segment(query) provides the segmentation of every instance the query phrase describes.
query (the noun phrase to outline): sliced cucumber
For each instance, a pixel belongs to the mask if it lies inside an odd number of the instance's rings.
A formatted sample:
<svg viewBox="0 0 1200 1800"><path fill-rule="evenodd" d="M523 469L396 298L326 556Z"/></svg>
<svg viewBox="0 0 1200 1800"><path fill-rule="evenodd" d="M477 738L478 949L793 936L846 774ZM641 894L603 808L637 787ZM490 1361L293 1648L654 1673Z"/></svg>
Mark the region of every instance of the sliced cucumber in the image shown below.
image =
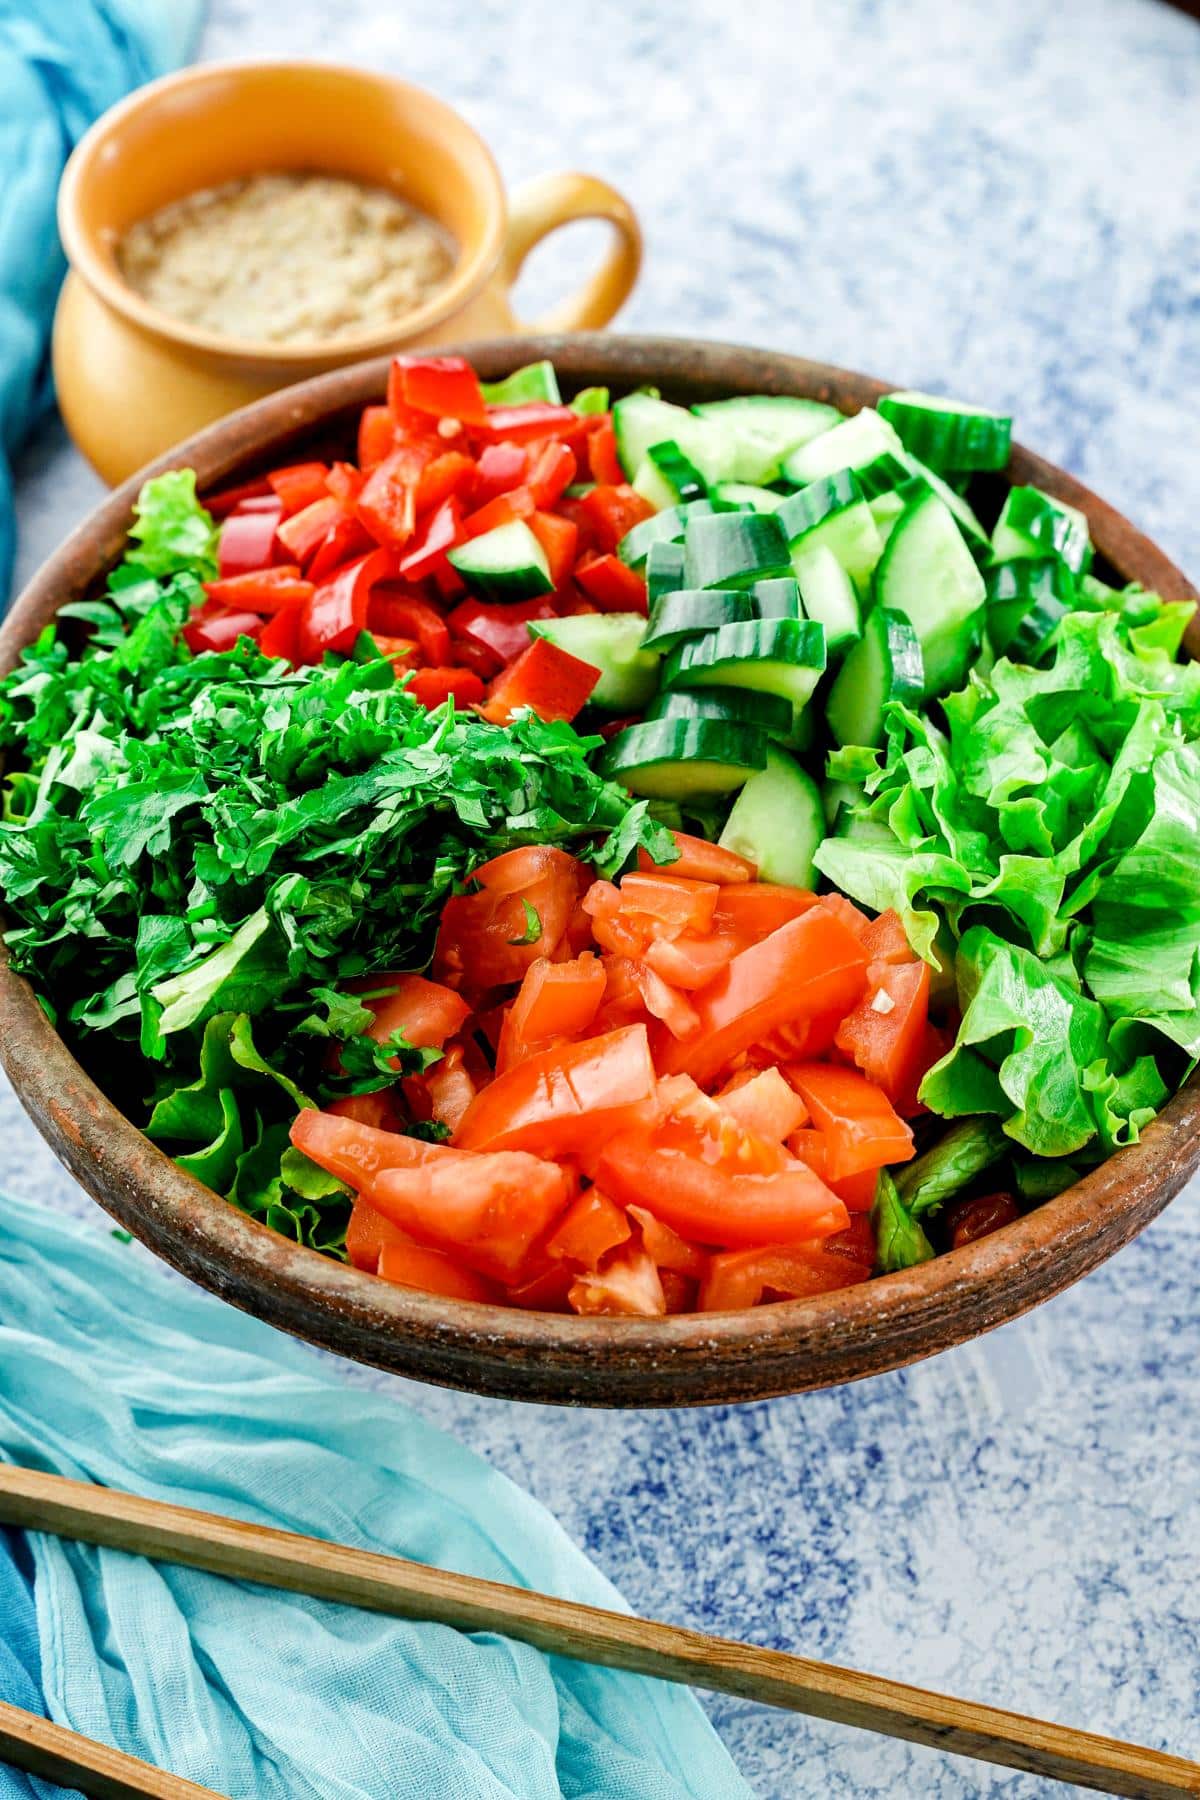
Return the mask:
<svg viewBox="0 0 1200 1800"><path fill-rule="evenodd" d="M792 576L765 579L754 583L749 591L755 606L755 616L763 619L780 618L800 619L805 616L798 583Z"/></svg>
<svg viewBox="0 0 1200 1800"><path fill-rule="evenodd" d="M561 396L554 366L548 359L520 367L507 377L494 383L481 383L483 398L487 405L513 405L539 401L561 404Z"/></svg>
<svg viewBox="0 0 1200 1800"><path fill-rule="evenodd" d="M1057 557L1027 558L996 564L984 572L987 597L986 626L989 643L996 655L1005 655L1016 661L1035 662L1039 650L1066 613L1076 607L1076 582L1068 567Z"/></svg>
<svg viewBox="0 0 1200 1800"><path fill-rule="evenodd" d="M909 461L890 452L885 452L855 471L856 478L863 493L869 502L880 496L891 493L910 479L913 471Z"/></svg>
<svg viewBox="0 0 1200 1800"><path fill-rule="evenodd" d="M523 520L515 520L478 536L449 551L448 558L474 592L487 599L499 601L523 599L554 591L546 555L534 534Z"/></svg>
<svg viewBox="0 0 1200 1800"><path fill-rule="evenodd" d="M648 604L651 610L664 594L681 588L683 580L683 547L681 542L660 540L652 544L645 560L645 576L647 584Z"/></svg>
<svg viewBox="0 0 1200 1800"><path fill-rule="evenodd" d="M807 620L773 619L725 626L701 638L683 642L670 652L663 665L661 684L664 689L731 686L781 695L799 709L807 703L826 665L824 630L817 622Z"/></svg>
<svg viewBox="0 0 1200 1800"><path fill-rule="evenodd" d="M645 562L652 545L659 542L682 542L688 521L692 516L712 514L715 510L710 500L702 499L669 507L640 522L629 531L617 546L617 555L631 567L638 568Z"/></svg>
<svg viewBox="0 0 1200 1800"><path fill-rule="evenodd" d="M707 718L760 729L773 738L786 742L794 730L794 712L790 701L776 694L737 688L709 687L693 690L675 690L660 693L649 708L647 719Z"/></svg>
<svg viewBox="0 0 1200 1800"><path fill-rule="evenodd" d="M738 482L721 482L714 485L710 491L710 497L718 507L731 510L748 510L758 512L774 512L783 502L785 495L771 488Z"/></svg>
<svg viewBox="0 0 1200 1800"><path fill-rule="evenodd" d="M595 416L609 411L609 391L607 387L593 386L581 390L570 403L573 410L582 417Z"/></svg>
<svg viewBox="0 0 1200 1800"><path fill-rule="evenodd" d="M868 408L849 418L786 457L781 466L781 473L786 480L802 485L843 470L864 467L885 453L897 454L902 448L897 432L876 412Z"/></svg>
<svg viewBox="0 0 1200 1800"><path fill-rule="evenodd" d="M788 542L775 514L721 512L707 516L689 515L685 535L685 581L688 588L744 587L766 578L791 574Z"/></svg>
<svg viewBox="0 0 1200 1800"><path fill-rule="evenodd" d="M829 692L825 714L832 734L838 745L879 745L883 742L886 706L895 701L914 706L922 696L924 678L921 651L916 633L906 616L880 605L867 617L862 636L850 651Z"/></svg>
<svg viewBox="0 0 1200 1800"><path fill-rule="evenodd" d="M840 657L861 632L860 608L854 584L828 544L820 544L793 554L805 615L820 622L825 630L827 653L831 662Z"/></svg>
<svg viewBox="0 0 1200 1800"><path fill-rule="evenodd" d="M921 644L926 698L947 692L961 685L978 642L985 591L984 581L949 510L935 493L925 491L912 501L894 527L875 575L875 591L880 606L902 613L911 621Z"/></svg>
<svg viewBox="0 0 1200 1800"><path fill-rule="evenodd" d="M777 516L789 542L794 569L816 547L829 548L860 591L865 592L883 550L883 540L853 472L839 471L830 476L820 478L787 499Z"/></svg>
<svg viewBox="0 0 1200 1800"><path fill-rule="evenodd" d="M990 561L993 555L991 541L969 502L934 471L909 452L905 458L910 464L914 482L922 482L940 498L953 515L976 562L982 565ZM917 490L910 484L904 491L915 495Z"/></svg>
<svg viewBox="0 0 1200 1800"><path fill-rule="evenodd" d="M816 783L794 759L778 749L769 748L764 770L751 776L738 794L719 838L720 845L752 860L757 866L758 880L805 888L815 886L814 854L826 834L821 795Z"/></svg>
<svg viewBox="0 0 1200 1800"><path fill-rule="evenodd" d="M633 479L651 447L673 441L699 471L707 485L725 480L759 482L775 478L779 459L759 442L721 422L708 420L647 393L635 393L615 403L613 410L613 424L618 456L628 478Z"/></svg>
<svg viewBox="0 0 1200 1800"><path fill-rule="evenodd" d="M692 410L699 417L738 431L759 442L778 461L840 422L842 416L836 408L817 401L791 396L749 395L695 405Z"/></svg>
<svg viewBox="0 0 1200 1800"><path fill-rule="evenodd" d="M934 471L1001 470L1007 465L1010 449L1012 418L919 391L896 391L879 399L878 412L894 427L906 447Z"/></svg>
<svg viewBox="0 0 1200 1800"><path fill-rule="evenodd" d="M620 782L631 792L653 798L679 800L703 795L725 793L740 787L755 771L765 768L769 745L764 733L754 728L706 718L666 719L644 721L621 732L608 746L599 763L601 775Z"/></svg>
<svg viewBox="0 0 1200 1800"><path fill-rule="evenodd" d="M1083 574L1090 565L1092 554L1088 521L1083 513L1031 486L1011 488L992 536L992 551L997 561L1054 554L1060 556L1075 575Z"/></svg>
<svg viewBox="0 0 1200 1800"><path fill-rule="evenodd" d="M653 607L646 637L646 645L664 653L679 642L725 625L753 620L759 615L752 591L732 589L680 589L664 595Z"/></svg>
<svg viewBox="0 0 1200 1800"><path fill-rule="evenodd" d="M531 635L545 638L578 659L600 670L600 677L589 698L589 704L618 713L638 712L653 698L658 686L659 655L644 649L645 621L632 614L602 614L596 613L532 622L529 627Z"/></svg>
<svg viewBox="0 0 1200 1800"><path fill-rule="evenodd" d="M664 508L705 497L706 485L699 471L675 442L664 442L649 449L632 483L634 488L655 507Z"/></svg>
<svg viewBox="0 0 1200 1800"><path fill-rule="evenodd" d="M880 535L881 544L885 546L897 521L912 497L905 486L876 496L866 503Z"/></svg>

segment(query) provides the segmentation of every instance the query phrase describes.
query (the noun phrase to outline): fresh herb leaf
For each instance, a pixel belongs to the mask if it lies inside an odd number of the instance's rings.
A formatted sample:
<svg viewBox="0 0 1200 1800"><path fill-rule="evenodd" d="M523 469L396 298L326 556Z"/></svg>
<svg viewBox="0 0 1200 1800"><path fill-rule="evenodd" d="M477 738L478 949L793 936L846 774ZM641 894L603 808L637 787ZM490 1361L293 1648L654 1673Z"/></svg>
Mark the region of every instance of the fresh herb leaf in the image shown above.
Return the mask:
<svg viewBox="0 0 1200 1800"><path fill-rule="evenodd" d="M947 1130L940 1140L914 1160L896 1170L894 1180L898 1195L914 1219L938 1209L1001 1159L1010 1146L998 1124L989 1119L962 1119Z"/></svg>
<svg viewBox="0 0 1200 1800"><path fill-rule="evenodd" d="M880 1170L872 1216L876 1242L877 1270L883 1273L894 1272L932 1259L935 1253L922 1228L898 1194L895 1182L887 1170Z"/></svg>
<svg viewBox="0 0 1200 1800"><path fill-rule="evenodd" d="M523 934L507 940L510 945L519 946L529 946L541 940L543 929L541 919L537 911L527 899L522 898L525 921L525 930Z"/></svg>

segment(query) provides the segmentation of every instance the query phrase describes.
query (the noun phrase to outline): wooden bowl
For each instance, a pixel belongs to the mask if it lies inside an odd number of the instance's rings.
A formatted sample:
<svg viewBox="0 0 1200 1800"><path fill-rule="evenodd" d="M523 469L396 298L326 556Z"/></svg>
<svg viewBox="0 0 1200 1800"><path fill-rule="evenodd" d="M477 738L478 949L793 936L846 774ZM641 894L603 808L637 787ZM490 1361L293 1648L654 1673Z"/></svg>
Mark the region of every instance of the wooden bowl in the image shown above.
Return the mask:
<svg viewBox="0 0 1200 1800"><path fill-rule="evenodd" d="M449 1301L393 1286L295 1245L248 1218L178 1168L104 1098L49 1023L26 984L0 958L0 1055L25 1108L61 1159L100 1204L174 1267L243 1309L316 1344L368 1364L431 1382L525 1400L609 1406L685 1405L755 1399L839 1383L896 1368L978 1335L1055 1294L1111 1256L1162 1210L1200 1163L1200 1078L1193 1078L1131 1149L1123 1151L1056 1198L986 1239L910 1270L827 1295L732 1314L681 1316L655 1321L579 1318ZM618 391L649 382L684 403L743 392L789 393L827 400L852 413L887 389L877 380L773 353L684 340L599 336L507 339L470 348L481 374L492 379L533 358L551 357L571 385L608 384ZM203 491L350 436L358 410L384 393L387 362L382 359L339 370L264 399L200 433L145 472L186 464L197 469ZM72 536L25 590L0 632L0 670L6 671L60 606L84 595L122 554L139 476L116 491ZM1118 514L1062 471L1016 447L1009 472L1014 481L1034 483L1087 512L1097 549L1114 570L1173 599L1197 599L1196 591L1168 558ZM1200 653L1200 634L1192 630L1188 650Z"/></svg>

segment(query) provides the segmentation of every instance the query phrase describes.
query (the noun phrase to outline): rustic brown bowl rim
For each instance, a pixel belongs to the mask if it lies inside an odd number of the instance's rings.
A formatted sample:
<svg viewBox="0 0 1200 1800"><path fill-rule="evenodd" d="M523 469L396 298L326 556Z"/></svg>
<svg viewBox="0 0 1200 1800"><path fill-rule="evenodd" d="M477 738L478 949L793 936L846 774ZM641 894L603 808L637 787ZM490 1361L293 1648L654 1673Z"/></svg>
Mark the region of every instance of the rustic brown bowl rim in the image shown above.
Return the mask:
<svg viewBox="0 0 1200 1800"><path fill-rule="evenodd" d="M748 1399L831 1385L901 1366L1014 1318L1097 1266L1157 1215L1200 1164L1200 1079L1192 1078L1133 1147L1122 1151L1061 1194L992 1236L918 1267L830 1294L739 1313L677 1316L653 1321L584 1318L446 1300L387 1284L289 1242L246 1216L176 1166L104 1097L0 954L0 1058L34 1122L82 1184L116 1219L171 1264L236 1305L314 1343L393 1372L490 1394L532 1400L601 1405L682 1405ZM323 375L265 398L206 429L123 484L93 512L34 577L0 629L0 672L6 672L60 605L78 597L121 555L134 496L146 475L179 465L197 468L202 491L233 480L382 395L389 359L379 358ZM789 392L832 401L847 412L874 401L889 385L869 377L770 351L670 337L579 334L501 339L465 347L486 379L545 356L572 386L654 384L687 400L741 392ZM1042 486L1087 513L1097 548L1118 571L1174 599L1197 600L1197 592L1163 552L1075 479L1019 446L1014 448L1009 478Z"/></svg>

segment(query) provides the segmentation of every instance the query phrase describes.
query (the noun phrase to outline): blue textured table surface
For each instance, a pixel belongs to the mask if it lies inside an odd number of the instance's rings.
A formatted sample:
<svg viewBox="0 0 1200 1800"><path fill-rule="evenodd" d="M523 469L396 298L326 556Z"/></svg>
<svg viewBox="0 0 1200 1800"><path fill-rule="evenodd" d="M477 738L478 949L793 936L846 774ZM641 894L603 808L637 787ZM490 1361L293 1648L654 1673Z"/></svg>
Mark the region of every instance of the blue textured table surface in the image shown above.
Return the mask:
<svg viewBox="0 0 1200 1800"><path fill-rule="evenodd" d="M625 326L758 342L1013 410L1021 438L1080 475L1152 534L1195 575L1200 568L1200 26L1152 0L1002 0L950 8L940 0L750 0L633 0L619 8L562 0L452 0L430 9L352 1L292 0L285 17L259 0L213 0L205 55L314 54L386 67L443 92L489 137L510 182L560 165L591 168L620 184L642 211L650 257ZM567 1413L390 1384L538 1494L642 1611L1200 1755L1200 1382L1194 1353L1200 1320L1200 1211L1195 1188L1113 1263L1025 1321L927 1365L839 1392L703 1413ZM763 1800L816 1796L1033 1797L1061 1788L722 1699L712 1715ZM26 456L21 478L22 563L27 574L99 496L99 485L52 429ZM103 1222L0 1088L0 1187ZM597 241L580 226L538 256L522 286L531 310L561 288ZM385 1378L342 1364L348 1384L384 1385Z"/></svg>

